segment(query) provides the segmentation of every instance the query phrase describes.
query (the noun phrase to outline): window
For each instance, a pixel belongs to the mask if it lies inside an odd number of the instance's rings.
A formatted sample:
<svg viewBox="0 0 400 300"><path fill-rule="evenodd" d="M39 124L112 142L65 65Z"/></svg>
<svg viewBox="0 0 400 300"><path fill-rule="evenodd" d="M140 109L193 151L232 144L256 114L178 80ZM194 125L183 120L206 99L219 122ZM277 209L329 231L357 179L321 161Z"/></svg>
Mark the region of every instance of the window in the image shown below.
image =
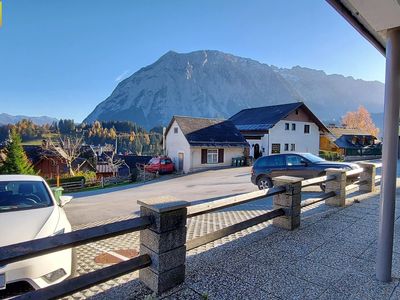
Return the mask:
<svg viewBox="0 0 400 300"><path fill-rule="evenodd" d="M174 127L174 133L177 134L178 132L178 127Z"/></svg>
<svg viewBox="0 0 400 300"><path fill-rule="evenodd" d="M285 143L287 144L284 144L284 151L289 151L289 144Z"/></svg>
<svg viewBox="0 0 400 300"><path fill-rule="evenodd" d="M284 166L285 164L285 160L283 155L274 155L272 156L266 156L261 158L257 160L255 166L259 168L270 167Z"/></svg>
<svg viewBox="0 0 400 300"><path fill-rule="evenodd" d="M39 181L0 181L0 214L4 212L6 213L10 211L33 209L46 207L53 206L53 203L51 199L48 191L43 182Z"/></svg>
<svg viewBox="0 0 400 300"><path fill-rule="evenodd" d="M285 123L285 130L289 130L289 123Z"/></svg>
<svg viewBox="0 0 400 300"><path fill-rule="evenodd" d="M286 158L286 164L289 166L299 166L303 165L302 161L303 161L301 157L296 155L287 155Z"/></svg>
<svg viewBox="0 0 400 300"><path fill-rule="evenodd" d="M305 134L309 134L310 132L310 125L304 125L304 132Z"/></svg>
<svg viewBox="0 0 400 300"><path fill-rule="evenodd" d="M218 150L216 149L208 149L207 152L207 163L210 164L214 164L218 163Z"/></svg>
<svg viewBox="0 0 400 300"><path fill-rule="evenodd" d="M291 148L290 151L295 151L295 144L291 144Z"/></svg>
<svg viewBox="0 0 400 300"><path fill-rule="evenodd" d="M271 146L271 152L272 154L279 153L280 153L280 146L281 148L280 144L274 144L274 142Z"/></svg>
<svg viewBox="0 0 400 300"><path fill-rule="evenodd" d="M294 123L292 123L292 131L295 131L296 129L296 124Z"/></svg>

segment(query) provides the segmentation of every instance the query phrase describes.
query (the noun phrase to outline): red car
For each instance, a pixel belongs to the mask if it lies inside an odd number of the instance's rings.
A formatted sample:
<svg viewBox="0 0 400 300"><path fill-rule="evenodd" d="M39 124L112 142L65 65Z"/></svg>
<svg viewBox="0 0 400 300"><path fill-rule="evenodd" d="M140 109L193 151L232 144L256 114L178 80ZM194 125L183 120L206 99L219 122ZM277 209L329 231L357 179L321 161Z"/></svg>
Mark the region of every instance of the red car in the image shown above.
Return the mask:
<svg viewBox="0 0 400 300"><path fill-rule="evenodd" d="M148 164L145 165L146 171L153 173L165 174L174 172L175 169L174 164L170 158L165 156L161 156L163 157L156 157L151 159Z"/></svg>

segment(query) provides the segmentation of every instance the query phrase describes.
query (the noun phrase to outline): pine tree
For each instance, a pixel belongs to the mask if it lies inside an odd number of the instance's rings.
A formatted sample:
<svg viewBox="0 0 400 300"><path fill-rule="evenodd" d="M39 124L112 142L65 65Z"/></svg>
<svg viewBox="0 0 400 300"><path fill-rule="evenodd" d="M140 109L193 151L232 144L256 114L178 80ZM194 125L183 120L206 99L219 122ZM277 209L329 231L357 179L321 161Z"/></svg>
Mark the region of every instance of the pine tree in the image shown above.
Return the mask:
<svg viewBox="0 0 400 300"><path fill-rule="evenodd" d="M9 140L5 149L7 157L3 164L0 168L0 174L19 174L34 175L36 174L31 163L29 161L25 153L21 144L21 138L15 129L11 129Z"/></svg>

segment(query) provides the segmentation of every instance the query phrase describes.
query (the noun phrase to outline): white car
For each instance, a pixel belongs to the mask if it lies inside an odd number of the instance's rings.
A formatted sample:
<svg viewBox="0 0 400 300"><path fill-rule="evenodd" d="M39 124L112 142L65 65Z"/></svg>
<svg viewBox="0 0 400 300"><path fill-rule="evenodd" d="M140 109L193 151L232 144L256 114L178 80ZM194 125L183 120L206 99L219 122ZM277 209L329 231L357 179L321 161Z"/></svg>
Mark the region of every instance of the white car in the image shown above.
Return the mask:
<svg viewBox="0 0 400 300"><path fill-rule="evenodd" d="M0 247L45 237L71 232L71 226L62 207L71 200L72 196L62 196L57 201L51 190L45 181L40 176L16 175L0 175ZM72 249L67 249L5 265L0 265L0 298L10 296L31 290L45 287L59 282L71 276L75 270L75 261Z"/></svg>

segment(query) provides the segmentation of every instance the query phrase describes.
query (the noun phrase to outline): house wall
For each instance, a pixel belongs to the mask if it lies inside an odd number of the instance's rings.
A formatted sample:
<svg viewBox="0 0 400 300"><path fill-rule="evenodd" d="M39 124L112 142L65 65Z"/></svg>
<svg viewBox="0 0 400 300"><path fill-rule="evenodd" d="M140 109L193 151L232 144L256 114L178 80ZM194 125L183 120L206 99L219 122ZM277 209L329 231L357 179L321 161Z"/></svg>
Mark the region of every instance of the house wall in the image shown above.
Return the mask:
<svg viewBox="0 0 400 300"><path fill-rule="evenodd" d="M257 144L259 144L260 148L260 150L262 149L263 141L262 139L247 139L245 140L249 143L250 149L250 153L249 155L253 157L254 157L254 146Z"/></svg>
<svg viewBox="0 0 400 300"><path fill-rule="evenodd" d="M188 173L191 168L191 157L190 146L176 121L175 120L166 135L166 154L171 158L174 163L176 168L178 169L179 161L179 152L184 154L183 172ZM174 128L178 128L178 133L174 133Z"/></svg>
<svg viewBox="0 0 400 300"><path fill-rule="evenodd" d="M320 150L334 152L339 153L341 152L339 148L336 145L328 136L322 135L320 137Z"/></svg>
<svg viewBox="0 0 400 300"><path fill-rule="evenodd" d="M206 169L222 167L231 166L232 160L232 158L240 157L243 156L244 152L244 148L242 147L224 148L224 162L222 163L208 164L202 164L201 161L201 150L204 149L221 149L219 148L213 147L215 148L197 147L192 147L191 150L191 159L192 157L191 166L192 166L190 170L191 172Z"/></svg>
<svg viewBox="0 0 400 300"><path fill-rule="evenodd" d="M45 178L54 178L58 175L61 175L60 176L69 174L67 167L65 163L59 159L53 158L55 159L51 159L43 158L35 165L34 166L34 170L39 173L37 174Z"/></svg>
<svg viewBox="0 0 400 300"><path fill-rule="evenodd" d="M272 149L272 144L277 143L281 145L281 153L286 153L291 152L291 144L295 144L295 152L308 152L317 155L319 154L319 150L320 134L318 126L312 122L282 120L280 120L274 127L270 129L269 138L268 149L268 153L271 154ZM310 125L310 133L304 133L304 125ZM289 151L285 151L284 145L289 143ZM285 130L285 123L289 123L289 130ZM292 124L296 124L296 130L292 130ZM267 140L266 134L262 140Z"/></svg>

